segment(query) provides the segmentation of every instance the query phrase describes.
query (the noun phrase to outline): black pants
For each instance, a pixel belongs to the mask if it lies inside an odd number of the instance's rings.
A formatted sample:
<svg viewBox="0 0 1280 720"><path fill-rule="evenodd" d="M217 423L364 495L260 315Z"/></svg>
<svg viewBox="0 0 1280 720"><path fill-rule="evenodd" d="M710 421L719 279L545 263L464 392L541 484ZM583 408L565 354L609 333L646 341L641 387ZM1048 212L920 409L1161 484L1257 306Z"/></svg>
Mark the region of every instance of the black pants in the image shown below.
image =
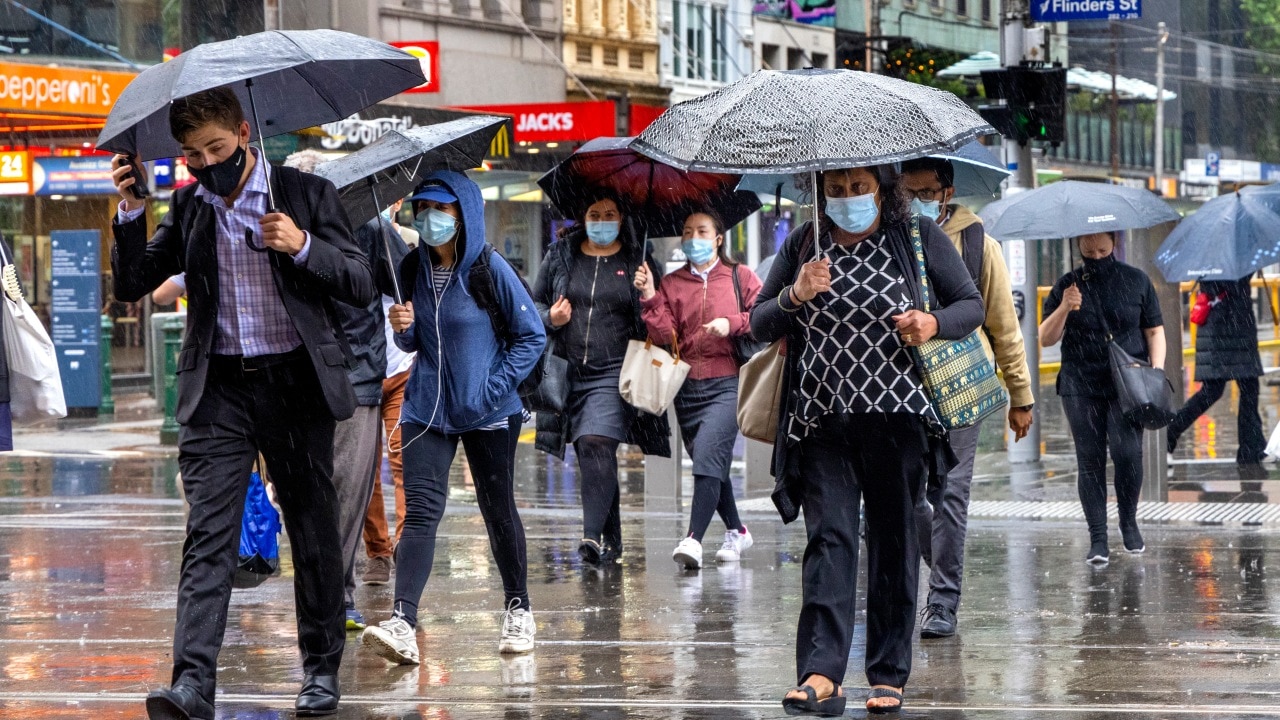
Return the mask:
<svg viewBox="0 0 1280 720"><path fill-rule="evenodd" d="M694 484L689 535L701 542L714 514L718 513L727 530L740 530L741 526L730 476L734 446L738 432L736 415L738 380L736 376L685 381L675 399L674 405L682 437L692 459Z"/></svg>
<svg viewBox="0 0 1280 720"><path fill-rule="evenodd" d="M1259 408L1259 382L1257 377L1235 379L1239 392L1239 401L1237 411L1237 429L1238 439L1237 462L1241 464L1256 464L1264 458L1267 441L1263 431ZM1228 379L1203 381L1201 387L1175 415L1168 428L1169 438L1176 441L1194 422L1223 396Z"/></svg>
<svg viewBox="0 0 1280 720"><path fill-rule="evenodd" d="M1125 419L1117 399L1074 396L1062 396L1062 400L1075 445L1078 468L1078 491L1092 540L1105 540L1107 530L1106 507L1106 467L1108 451L1115 468L1114 484L1116 493L1119 519L1122 523L1134 520L1142 484L1142 428Z"/></svg>
<svg viewBox="0 0 1280 720"><path fill-rule="evenodd" d="M910 673L920 557L913 510L923 490L927 441L921 418L904 414L866 415L828 416L800 445L800 473L804 483L803 510L808 539L803 561L803 602L799 620L796 647L797 678L802 681L808 674L818 673L840 684L844 681L855 624L859 542L859 504L862 499L866 506L868 569L865 673L871 685L905 686Z"/></svg>
<svg viewBox="0 0 1280 720"><path fill-rule="evenodd" d="M190 422L179 430L179 463L189 511L177 603L173 682L194 685L208 702L214 701L218 655L223 641L235 568L237 563L242 516L249 475L259 451L264 457L289 536L292 557L299 645L305 674L336 675L345 643L342 558L337 529L337 499L332 481L334 424L309 360L304 354L292 361L263 370L243 372L224 362L212 361L204 394Z"/></svg>
<svg viewBox="0 0 1280 720"><path fill-rule="evenodd" d="M930 568L928 604L940 603L953 611L958 609L961 595L969 502L976 452L981 430L981 423L968 427L950 430L950 443L959 463L947 473L946 481L940 492L930 492L918 502L916 510L917 535L923 557Z"/></svg>
<svg viewBox="0 0 1280 720"><path fill-rule="evenodd" d="M583 511L583 538L591 539L621 550L622 542L620 515L620 492L617 455L619 442L608 437L597 435L586 435L579 438L574 444L578 460Z"/></svg>
<svg viewBox="0 0 1280 720"><path fill-rule="evenodd" d="M401 426L405 515L403 529L395 550L396 568L394 612L416 628L418 606L433 566L437 530L444 514L448 490L449 471L460 439L466 452L475 485L478 505L489 535L490 546L503 581L506 604L518 599L517 607L530 608L527 589L527 562L525 532L515 504L513 469L521 422L520 414L508 418L506 429L469 431L458 435L446 435L413 423L405 423Z"/></svg>

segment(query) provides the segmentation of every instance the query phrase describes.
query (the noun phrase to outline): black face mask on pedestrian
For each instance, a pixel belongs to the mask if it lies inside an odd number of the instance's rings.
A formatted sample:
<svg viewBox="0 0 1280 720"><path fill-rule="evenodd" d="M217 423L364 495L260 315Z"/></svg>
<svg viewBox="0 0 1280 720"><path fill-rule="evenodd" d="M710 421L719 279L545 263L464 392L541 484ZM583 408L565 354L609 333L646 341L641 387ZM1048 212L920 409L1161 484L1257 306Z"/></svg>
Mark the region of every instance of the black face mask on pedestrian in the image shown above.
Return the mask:
<svg viewBox="0 0 1280 720"><path fill-rule="evenodd" d="M200 185L213 194L224 198L230 196L234 192L242 177L247 153L244 147L237 145L236 150L225 160L199 168L189 167L190 171Z"/></svg>
<svg viewBox="0 0 1280 720"><path fill-rule="evenodd" d="M1090 272L1098 272L1114 266L1116 260L1113 253L1101 258L1096 258L1082 257L1084 268Z"/></svg>

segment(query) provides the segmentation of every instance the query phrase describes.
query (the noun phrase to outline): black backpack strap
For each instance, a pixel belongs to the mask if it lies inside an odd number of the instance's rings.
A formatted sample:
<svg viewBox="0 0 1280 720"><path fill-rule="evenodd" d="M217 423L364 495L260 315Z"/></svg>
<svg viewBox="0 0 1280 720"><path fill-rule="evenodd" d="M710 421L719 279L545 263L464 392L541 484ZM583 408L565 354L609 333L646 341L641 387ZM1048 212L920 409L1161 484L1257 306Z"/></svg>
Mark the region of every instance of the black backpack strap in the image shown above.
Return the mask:
<svg viewBox="0 0 1280 720"><path fill-rule="evenodd" d="M737 264L730 266L733 286L739 312L746 312L740 286L740 281L738 272L740 265Z"/></svg>
<svg viewBox="0 0 1280 720"><path fill-rule="evenodd" d="M962 252L963 260L975 284L980 287L980 281L985 249L985 233L983 225L975 222L967 227L962 231Z"/></svg>
<svg viewBox="0 0 1280 720"><path fill-rule="evenodd" d="M496 288L490 266L492 255L497 251L487 242L480 255L470 269L468 277L468 290L478 306L486 311L489 316L496 338L508 339L510 334L509 327L498 300Z"/></svg>
<svg viewBox="0 0 1280 720"><path fill-rule="evenodd" d="M411 302L416 283L416 279L420 271L421 261L421 254L414 248L402 259L398 269L400 286L404 302Z"/></svg>

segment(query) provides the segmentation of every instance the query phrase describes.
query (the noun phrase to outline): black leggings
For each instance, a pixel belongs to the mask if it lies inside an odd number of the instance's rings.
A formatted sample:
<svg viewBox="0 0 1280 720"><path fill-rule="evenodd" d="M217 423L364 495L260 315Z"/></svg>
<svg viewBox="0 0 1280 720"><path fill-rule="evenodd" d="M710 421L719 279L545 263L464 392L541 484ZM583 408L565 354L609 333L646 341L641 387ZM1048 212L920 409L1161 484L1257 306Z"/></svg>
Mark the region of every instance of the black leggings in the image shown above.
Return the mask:
<svg viewBox="0 0 1280 720"><path fill-rule="evenodd" d="M617 453L619 442L611 438L598 435L584 435L573 443L578 458L583 516L583 538L606 544L618 549L622 547Z"/></svg>
<svg viewBox="0 0 1280 720"><path fill-rule="evenodd" d="M1263 431L1259 410L1259 380L1255 377L1235 379L1240 394L1237 412L1237 464L1255 464L1264 459L1267 440ZM1224 394L1228 379L1202 381L1201 387L1175 415L1168 428L1168 437L1175 441Z"/></svg>
<svg viewBox="0 0 1280 720"><path fill-rule="evenodd" d="M1134 521L1142 483L1142 429L1124 418L1117 399L1074 396L1063 396L1061 400L1069 423L1075 446L1078 466L1078 491L1092 540L1105 540L1107 530L1106 507L1106 467L1108 450L1115 468L1114 483L1120 524Z"/></svg>
<svg viewBox="0 0 1280 720"><path fill-rule="evenodd" d="M728 530L741 530L742 526L738 513L730 479L694 474L694 492L692 504L689 535L701 543L714 514L718 513Z"/></svg>
<svg viewBox="0 0 1280 720"><path fill-rule="evenodd" d="M503 581L506 605L518 600L516 607L530 608L527 589L527 565L525 533L514 499L513 476L514 457L521 425L521 415L508 417L507 428L498 430L475 430L456 435L446 435L413 423L405 423L401 426L404 489L406 509L403 530L395 549L396 567L394 612L416 628L418 606L433 565L437 529L444 513L448 490L449 470L461 439L471 468L479 507L489 535L490 546Z"/></svg>

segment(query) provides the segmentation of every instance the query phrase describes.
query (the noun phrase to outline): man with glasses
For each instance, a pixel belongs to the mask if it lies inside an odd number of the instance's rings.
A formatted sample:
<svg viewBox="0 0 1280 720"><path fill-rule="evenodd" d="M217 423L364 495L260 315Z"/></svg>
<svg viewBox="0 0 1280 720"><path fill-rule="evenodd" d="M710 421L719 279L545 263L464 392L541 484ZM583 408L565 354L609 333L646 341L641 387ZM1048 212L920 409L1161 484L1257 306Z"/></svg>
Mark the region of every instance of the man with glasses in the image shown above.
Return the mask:
<svg viewBox="0 0 1280 720"><path fill-rule="evenodd" d="M1024 437L1033 422L1032 376L1026 360L1024 344L1007 270L1000 245L985 233L979 218L967 207L954 203L954 169L950 161L938 158L923 158L903 163L900 186L910 200L913 212L936 222L951 239L962 258L982 296L985 306L982 340L1002 372L1011 400L1007 423L1018 441ZM951 430L951 443L959 462L948 474L942 491L922 498L917 510L917 528L922 554L931 568L928 602L921 628L921 639L949 637L956 633L956 614L960 599L969 498L980 425Z"/></svg>

